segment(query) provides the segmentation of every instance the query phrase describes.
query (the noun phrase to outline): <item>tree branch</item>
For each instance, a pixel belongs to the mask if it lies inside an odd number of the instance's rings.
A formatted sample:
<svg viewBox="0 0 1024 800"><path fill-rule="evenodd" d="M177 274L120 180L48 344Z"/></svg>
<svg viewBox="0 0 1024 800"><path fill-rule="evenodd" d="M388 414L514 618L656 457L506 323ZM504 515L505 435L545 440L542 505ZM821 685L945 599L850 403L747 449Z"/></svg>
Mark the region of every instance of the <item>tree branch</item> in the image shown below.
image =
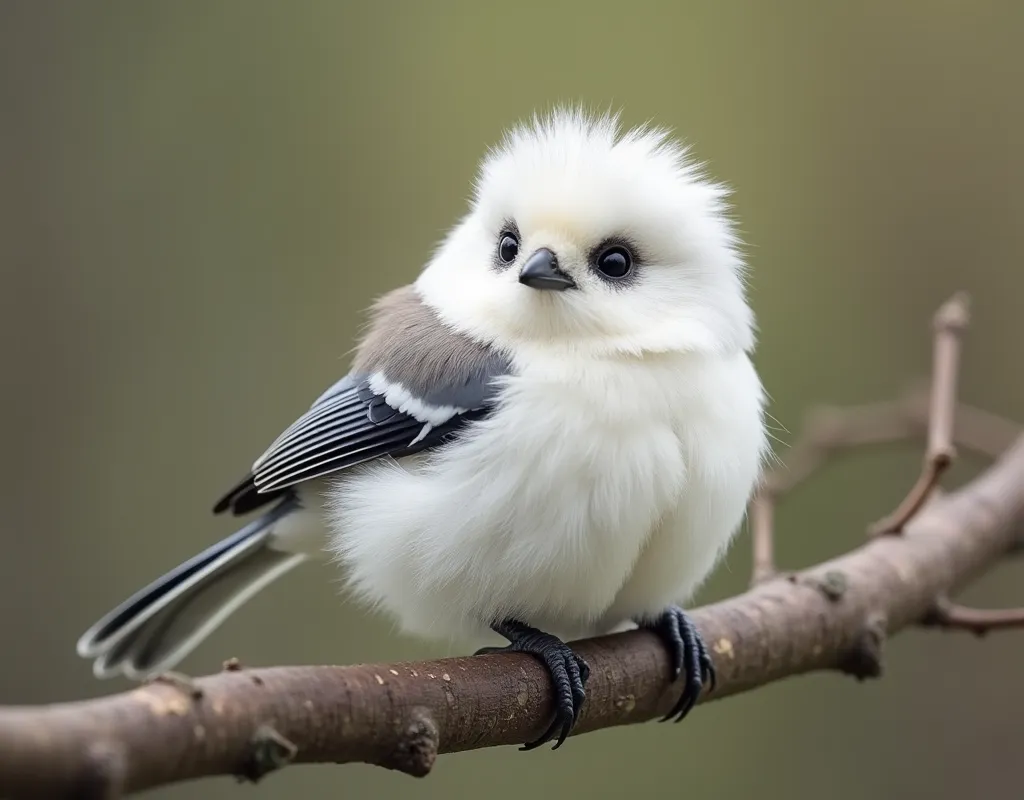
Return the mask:
<svg viewBox="0 0 1024 800"><path fill-rule="evenodd" d="M542 732L552 708L549 682L541 664L525 654L502 654L409 664L339 667L286 667L233 670L195 681L194 687L155 682L126 693L89 701L38 708L0 709L0 792L11 797L70 796L83 792L98 798L212 774L235 774L255 778L292 757L298 762L369 762L419 775L427 774L437 753L520 743ZM954 590L1001 558L1014 542L1013 524L1024 518L1024 441L1022 437L999 463L965 489L932 501L907 526L903 537L877 537L850 554L785 579L765 582L741 596L694 611L694 620L716 654L719 698L789 676L834 667L863 678L880 674L879 650L882 639L924 618L938 595ZM634 631L579 643L578 650L591 664L591 679L577 733L648 720L668 712L678 689L668 684L668 663L662 646L652 633Z"/></svg>
<svg viewBox="0 0 1024 800"><path fill-rule="evenodd" d="M171 676L123 693L93 700L40 707L0 708L0 796L110 798L160 785L223 773L254 781L290 762L367 762L419 776L429 773L437 754L521 743L538 735L546 727L553 708L550 682L542 665L529 655L507 653L412 663L337 667L246 668L229 661L222 673L193 680ZM902 528L902 535L874 537L849 554L789 576L763 580L744 594L694 611L693 618L714 653L719 687L701 700L721 698L814 670L838 670L861 679L882 674L881 648L887 637L918 623L971 626L962 611L943 600L1018 546L1024 525L1024 438L1008 423L972 408L957 408L958 437L972 440L964 445L998 457L994 465L968 485L948 494L932 494ZM592 669L577 733L646 721L667 713L681 688L669 682L669 666L663 646L653 633L632 631L573 644ZM849 440L865 443L919 435L928 422L908 412L912 402L858 409L858 414L830 418ZM830 448L796 446L790 476L772 475L765 485L772 496L808 474ZM760 568L772 574L769 517L761 532ZM973 615L999 613L1014 620L1023 613L966 611Z"/></svg>

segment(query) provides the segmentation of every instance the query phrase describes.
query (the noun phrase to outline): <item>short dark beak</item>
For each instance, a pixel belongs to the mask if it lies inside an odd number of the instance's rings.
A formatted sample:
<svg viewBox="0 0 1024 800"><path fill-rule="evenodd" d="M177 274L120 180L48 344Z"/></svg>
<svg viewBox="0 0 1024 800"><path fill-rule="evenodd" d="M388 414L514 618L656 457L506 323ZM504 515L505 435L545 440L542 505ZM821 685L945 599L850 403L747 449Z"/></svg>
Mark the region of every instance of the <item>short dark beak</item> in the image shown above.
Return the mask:
<svg viewBox="0 0 1024 800"><path fill-rule="evenodd" d="M571 277L558 268L557 259L554 253L546 248L540 248L528 258L519 275L519 282L534 289L562 291L572 288L576 288L576 284Z"/></svg>

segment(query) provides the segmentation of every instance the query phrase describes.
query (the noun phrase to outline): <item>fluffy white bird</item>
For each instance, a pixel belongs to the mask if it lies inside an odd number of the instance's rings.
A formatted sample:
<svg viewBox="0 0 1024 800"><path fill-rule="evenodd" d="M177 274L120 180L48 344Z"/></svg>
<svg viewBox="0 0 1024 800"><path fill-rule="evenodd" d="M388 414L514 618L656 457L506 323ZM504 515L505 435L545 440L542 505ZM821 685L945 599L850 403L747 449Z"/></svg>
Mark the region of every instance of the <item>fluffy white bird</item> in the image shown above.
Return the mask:
<svg viewBox="0 0 1024 800"><path fill-rule="evenodd" d="M94 659L95 675L141 677L171 668L257 591L311 556L330 554L341 563L354 595L390 614L404 630L425 636L478 642L492 631L545 663L557 691L557 711L547 731L527 749L570 733L585 697L588 667L564 641L636 624L657 630L670 650L675 677L686 676L673 716L682 719L714 675L711 658L682 605L714 567L739 526L767 452L762 386L750 359L755 323L744 294L744 268L722 186L709 180L668 132L648 127L621 132L617 118L560 110L513 129L483 161L468 212L449 233L415 282L380 298L349 373L327 391L257 459L250 473L214 507L240 515L268 506L259 518L138 592L91 627L77 643L80 656Z"/></svg>

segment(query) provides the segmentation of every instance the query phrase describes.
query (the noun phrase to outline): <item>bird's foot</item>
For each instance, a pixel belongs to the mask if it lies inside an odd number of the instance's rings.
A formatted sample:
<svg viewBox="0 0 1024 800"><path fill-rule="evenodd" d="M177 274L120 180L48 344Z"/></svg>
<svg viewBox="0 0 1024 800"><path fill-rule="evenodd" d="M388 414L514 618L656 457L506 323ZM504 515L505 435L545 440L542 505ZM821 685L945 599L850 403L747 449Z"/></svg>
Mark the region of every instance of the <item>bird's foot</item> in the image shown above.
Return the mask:
<svg viewBox="0 0 1024 800"><path fill-rule="evenodd" d="M484 647L476 655L500 652L521 652L531 654L544 663L551 677L555 692L555 715L553 721L541 737L522 746L521 750L530 750L558 737L553 749L557 749L563 743L578 719L585 697L585 688L589 675L589 668L584 659L574 653L570 647L558 638L514 620L508 620L492 625L493 630L509 640L510 644L504 647Z"/></svg>
<svg viewBox="0 0 1024 800"><path fill-rule="evenodd" d="M710 691L715 688L715 670L705 643L690 618L677 606L669 606L654 620L637 621L639 627L655 631L663 640L669 648L672 681L677 680L685 671L685 685L681 696L674 707L661 721L667 721L674 718L678 723L690 712L706 685Z"/></svg>

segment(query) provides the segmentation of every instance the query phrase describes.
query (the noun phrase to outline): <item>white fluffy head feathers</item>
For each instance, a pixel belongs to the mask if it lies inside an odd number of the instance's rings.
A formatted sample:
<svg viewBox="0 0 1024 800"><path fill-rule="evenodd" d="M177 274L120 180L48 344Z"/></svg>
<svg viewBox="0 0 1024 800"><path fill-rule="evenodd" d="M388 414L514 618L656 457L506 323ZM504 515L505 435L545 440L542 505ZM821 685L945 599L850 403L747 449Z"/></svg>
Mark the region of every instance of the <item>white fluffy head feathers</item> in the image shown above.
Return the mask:
<svg viewBox="0 0 1024 800"><path fill-rule="evenodd" d="M669 351L725 353L749 350L753 343L753 320L744 295L744 265L726 205L727 189L708 179L686 149L665 130L647 126L621 131L617 115L588 115L580 110L558 110L512 129L481 163L469 212L450 233L415 284L421 295L449 324L477 338L514 351L527 346L553 346L592 356L635 355Z"/></svg>

